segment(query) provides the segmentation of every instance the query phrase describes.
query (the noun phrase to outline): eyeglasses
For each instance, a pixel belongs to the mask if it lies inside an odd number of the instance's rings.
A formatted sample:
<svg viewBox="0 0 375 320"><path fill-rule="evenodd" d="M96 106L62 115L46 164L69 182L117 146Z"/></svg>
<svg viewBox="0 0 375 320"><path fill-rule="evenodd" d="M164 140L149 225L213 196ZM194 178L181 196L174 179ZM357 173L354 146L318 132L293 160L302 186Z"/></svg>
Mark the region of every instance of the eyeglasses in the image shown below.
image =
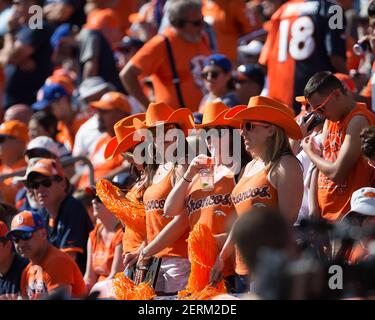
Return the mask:
<svg viewBox="0 0 375 320"><path fill-rule="evenodd" d="M208 80L209 75L211 79L217 79L219 76L221 72L219 71L210 71L206 72L203 72L201 75L203 79Z"/></svg>
<svg viewBox="0 0 375 320"><path fill-rule="evenodd" d="M199 28L197 27L202 27L204 23L204 20L202 19L198 19L200 20L185 20L183 21L187 24L189 24L194 25L192 26Z"/></svg>
<svg viewBox="0 0 375 320"><path fill-rule="evenodd" d="M246 121L248 122L243 122L241 125L241 130L250 132L251 131L257 126L263 127L266 128L270 127L272 125L266 123L251 121L253 122Z"/></svg>
<svg viewBox="0 0 375 320"><path fill-rule="evenodd" d="M326 109L325 107L331 98L339 89L336 89L330 93L325 99L322 103L318 104L317 106L312 108L312 112L316 112L316 111L324 113Z"/></svg>
<svg viewBox="0 0 375 320"><path fill-rule="evenodd" d="M16 233L10 233L9 238L12 242L17 243L21 240L23 241L27 241L31 239L33 235L33 232L18 232Z"/></svg>
<svg viewBox="0 0 375 320"><path fill-rule="evenodd" d="M2 144L6 142L8 140L14 140L15 138L11 136L2 135L1 137L0 135L0 144Z"/></svg>
<svg viewBox="0 0 375 320"><path fill-rule="evenodd" d="M50 178L42 179L44 180L36 181L26 182L26 187L30 189L34 189L37 190L41 185L47 188L49 188L52 186L52 182L55 181L60 181L62 180L61 177L55 177L51 179Z"/></svg>

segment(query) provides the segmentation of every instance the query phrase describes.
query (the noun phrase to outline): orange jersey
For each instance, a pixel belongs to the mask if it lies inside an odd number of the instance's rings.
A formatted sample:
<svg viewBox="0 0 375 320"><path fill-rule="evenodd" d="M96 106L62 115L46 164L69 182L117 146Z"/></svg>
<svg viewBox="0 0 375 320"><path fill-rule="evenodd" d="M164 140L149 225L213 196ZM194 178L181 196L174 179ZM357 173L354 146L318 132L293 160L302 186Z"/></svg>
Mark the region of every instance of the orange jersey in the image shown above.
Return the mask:
<svg viewBox="0 0 375 320"><path fill-rule="evenodd" d="M193 43L187 42L176 34L174 30L170 28L163 33L170 41L180 82L180 86L185 105L185 107L190 108L193 112L198 110L200 102L203 96L201 73L204 59L211 54L207 40L203 37L199 43ZM136 67L142 71L141 77L145 77L150 76L154 87L155 95L155 101L159 102L162 101L176 109L180 107L174 83L173 82L173 76L167 53L167 48L165 42L164 37L160 35L156 35L143 46L130 61Z"/></svg>
<svg viewBox="0 0 375 320"><path fill-rule="evenodd" d="M331 64L330 56L334 55L346 59L346 45L344 29L336 28L329 28L328 24L331 16L330 8L334 3L327 0L308 1L302 0L289 0L272 15L268 36L260 57L259 62L268 67L269 89L269 96L290 106L293 106L298 114L300 105L294 101L294 97L303 95L304 88L311 77L318 72L327 70L336 72Z"/></svg>
<svg viewBox="0 0 375 320"><path fill-rule="evenodd" d="M246 176L246 172L242 177L232 192L232 200L238 215L239 216L248 212L252 207L265 206L278 210L278 194L276 189L270 184L268 176L269 171L266 168L251 176ZM236 249L236 273L240 275L247 275L249 272L237 248Z"/></svg>
<svg viewBox="0 0 375 320"><path fill-rule="evenodd" d="M233 63L237 63L237 54L238 40L241 36L251 32L253 30L247 15L245 1L243 0L233 0L229 1L225 0L214 0L216 1L206 0L204 3L202 11L206 22L212 26L215 32L217 43L217 51L222 54L226 55Z"/></svg>
<svg viewBox="0 0 375 320"><path fill-rule="evenodd" d="M235 182L233 174L222 177L221 179L215 182L213 191L203 191L201 187L199 176L196 176L193 183L189 187L187 192L186 207L190 223L190 228L192 231L196 223L207 225L213 234L213 235L217 235L225 233L229 233L235 210L231 200L231 194L235 186ZM234 273L233 263L232 259L227 259L224 271L224 275L229 275ZM222 248L218 248L220 252Z"/></svg>
<svg viewBox="0 0 375 320"><path fill-rule="evenodd" d="M32 299L39 299L43 294L47 294L56 289L63 286L72 286L72 297L81 297L85 295L86 290L82 275L78 267L74 261L70 256L49 244L47 252L42 262L38 265L28 264L23 272L21 280L21 291L23 296Z"/></svg>
<svg viewBox="0 0 375 320"><path fill-rule="evenodd" d="M337 183L331 180L320 172L318 182L318 201L322 217L333 222L339 219L350 210L350 202L352 193L357 190L363 187L370 186L371 182L370 180L372 168L367 163L363 156L361 155L343 182ZM327 161L332 162L336 161L340 150L345 138L347 127L354 116L361 115L366 117L372 126L375 124L375 117L371 112L367 110L366 105L362 103L357 103L357 106L341 121L337 122L327 121L327 136L323 142L323 158Z"/></svg>
<svg viewBox="0 0 375 320"><path fill-rule="evenodd" d="M94 175L95 181L106 176L108 174L113 170L121 166L123 162L121 155L116 156L113 160L106 160L104 157L104 151L108 142L113 138L107 133L103 133L98 140L92 152L89 156L89 158L94 167ZM82 189L89 185L88 174L83 174L79 182L78 188Z"/></svg>
<svg viewBox="0 0 375 320"><path fill-rule="evenodd" d="M92 253L91 251L92 259L92 266L93 270L98 276L98 281L101 281L108 277L111 271L112 266L114 257L115 249L121 242L123 234L121 227L119 227L114 236L109 246L106 246L100 234L100 232L102 225L98 223L95 227L93 231L90 232L89 236L91 243Z"/></svg>
<svg viewBox="0 0 375 320"><path fill-rule="evenodd" d="M14 180L14 178L9 178L2 181L0 183L0 195L1 201L6 203L10 205L15 205L15 198L17 194L18 191L23 188L23 184ZM2 166L0 168L0 174L6 174L11 173L20 169L25 168L27 166L25 161L23 158L10 167Z"/></svg>
<svg viewBox="0 0 375 320"><path fill-rule="evenodd" d="M146 219L147 241L149 244L164 228L168 223L172 221L172 218L164 216L164 212L163 212L166 199L172 189L172 185L171 181L174 170L172 169L160 182L154 183L146 189L143 197L146 213ZM189 230L186 230L180 238L174 243L157 254L158 257L182 257L187 258L187 242Z"/></svg>
<svg viewBox="0 0 375 320"><path fill-rule="evenodd" d="M140 246L146 239L146 232L142 234L131 229L131 227L126 226L124 231L122 243L123 243L123 253L126 253L136 251ZM126 195L126 197L129 199L140 206L142 205L142 194L143 190L139 190L137 185L135 185L131 190L130 189ZM144 219L144 222L146 226L146 219Z"/></svg>

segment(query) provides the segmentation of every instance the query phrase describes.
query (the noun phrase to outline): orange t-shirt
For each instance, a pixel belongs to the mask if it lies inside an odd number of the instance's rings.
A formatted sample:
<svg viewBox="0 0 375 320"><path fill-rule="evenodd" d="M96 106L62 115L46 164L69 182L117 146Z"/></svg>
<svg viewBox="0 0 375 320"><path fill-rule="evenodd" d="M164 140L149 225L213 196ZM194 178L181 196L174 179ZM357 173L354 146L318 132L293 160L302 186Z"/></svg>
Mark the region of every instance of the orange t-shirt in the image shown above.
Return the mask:
<svg viewBox="0 0 375 320"><path fill-rule="evenodd" d="M38 265L28 264L22 273L21 284L21 291L23 296L32 299L37 299L41 297L41 295L48 293L62 286L68 285L72 286L72 297L81 297L85 295L86 289L83 277L76 263L70 256L49 244L47 252L42 262Z"/></svg>
<svg viewBox="0 0 375 320"><path fill-rule="evenodd" d="M111 271L112 266L114 257L115 249L121 242L123 234L122 230L120 225L111 242L107 248L99 232L103 226L99 223L97 223L93 231L90 232L89 237L91 243L92 253L91 251L92 259L92 266L93 270L98 276L98 281L101 281L108 277Z"/></svg>
<svg viewBox="0 0 375 320"><path fill-rule="evenodd" d="M197 223L204 224L209 227L213 235L216 235L224 233L229 233L235 209L231 200L231 194L235 186L235 182L233 174L222 177L214 183L214 191L203 191L201 187L199 176L197 176L189 187L187 192L186 207L189 219L191 231ZM224 270L224 275L229 275L234 273L234 264L232 259L227 259ZM222 248L218 248L219 252Z"/></svg>
<svg viewBox="0 0 375 320"><path fill-rule="evenodd" d="M121 29L125 35L127 30L130 26L129 16L133 13L137 12L137 6L139 1L135 0L119 0L115 6L114 7L115 12L116 12L122 17L121 21L122 25Z"/></svg>
<svg viewBox="0 0 375 320"><path fill-rule="evenodd" d="M10 205L15 205L15 198L17 194L18 191L22 188L23 188L23 184L15 181L14 178L9 178L2 181L0 183L0 195L1 201L2 201ZM10 167L2 166L0 168L0 174L6 174L11 173L18 170L26 167L27 166L25 161L23 158L14 164Z"/></svg>
<svg viewBox="0 0 375 320"><path fill-rule="evenodd" d="M330 221L335 222L350 210L350 201L353 192L363 187L371 186L370 178L372 169L362 155L357 161L351 169L344 181L337 183L331 180L320 172L318 182L318 201L322 217ZM327 136L323 142L323 158L327 161L332 162L336 161L340 150L345 138L347 127L354 116L361 115L366 117L372 126L375 124L375 116L367 109L365 104L357 102L357 106L341 121L335 122L327 121Z"/></svg>
<svg viewBox="0 0 375 320"><path fill-rule="evenodd" d="M269 170L265 168L252 176L246 176L246 172L242 177L232 192L232 200L238 215L239 216L248 212L253 207L266 206L274 209L278 209L278 194L276 189L270 184L268 177ZM240 275L247 275L249 272L237 248L236 249L236 273Z"/></svg>
<svg viewBox="0 0 375 320"><path fill-rule="evenodd" d="M247 9L244 0L214 0L216 1L206 0L203 4L202 12L205 18L205 21L212 26L215 32L217 43L217 51L222 54L226 55L233 63L237 63L237 53L238 41L241 36L251 32L252 30L249 19L246 14Z"/></svg>
<svg viewBox="0 0 375 320"><path fill-rule="evenodd" d="M136 251L140 246L146 239L146 220L144 217L144 222L145 228L143 233L138 232L132 229L131 226L126 226L124 231L122 243L123 243L123 254L130 252ZM126 197L137 205L141 206L142 205L141 201L143 197L143 193L144 189L139 190L137 184L130 189L126 195Z"/></svg>
<svg viewBox="0 0 375 320"><path fill-rule="evenodd" d="M202 66L205 58L211 54L207 40L202 35L202 40L198 43L191 43L186 41L177 35L173 29L169 28L163 33L170 41L180 82L180 86L185 104L185 107L190 108L193 112L198 110L200 102L203 96L203 83L201 77ZM164 102L176 109L180 107L173 79L173 75L169 61L164 37L160 35L156 35L142 47L130 61L136 67L142 71L141 77L145 77L150 76L154 87L155 95L155 100Z"/></svg>
<svg viewBox="0 0 375 320"><path fill-rule="evenodd" d="M107 143L113 138L109 134L105 132L100 137L96 143L95 147L94 147L92 152L89 156L89 158L94 167L94 177L96 182L99 179L104 177L113 170L121 166L123 162L121 155L116 156L114 159L108 160L104 159L104 153ZM80 180L78 184L78 188L80 189L84 188L89 185L89 178L88 173L82 175Z"/></svg>
<svg viewBox="0 0 375 320"><path fill-rule="evenodd" d="M146 189L143 197L146 213L146 220L147 242L150 243L164 228L173 219L169 217L165 217L163 211L166 199L172 189L172 185L171 181L174 170L172 169L160 182L154 183ZM176 242L163 250L156 255L158 257L180 257L187 258L187 242L189 231L187 229Z"/></svg>

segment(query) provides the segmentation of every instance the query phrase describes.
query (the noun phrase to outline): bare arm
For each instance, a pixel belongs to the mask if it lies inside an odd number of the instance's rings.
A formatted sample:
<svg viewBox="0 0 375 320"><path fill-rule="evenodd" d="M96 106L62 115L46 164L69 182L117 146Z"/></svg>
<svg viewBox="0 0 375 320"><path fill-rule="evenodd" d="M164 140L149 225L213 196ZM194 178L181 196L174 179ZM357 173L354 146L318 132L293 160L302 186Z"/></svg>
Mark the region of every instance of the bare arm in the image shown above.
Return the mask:
<svg viewBox="0 0 375 320"><path fill-rule="evenodd" d="M308 195L309 215L309 217L319 217L320 215L320 208L319 208L317 195L318 177L319 172L316 168L312 171L311 176L311 177Z"/></svg>
<svg viewBox="0 0 375 320"><path fill-rule="evenodd" d="M122 259L122 245L120 242L115 248L114 256L111 268L111 272L110 273L106 279L107 280L113 279L115 275L119 272L123 271L124 267L124 265Z"/></svg>
<svg viewBox="0 0 375 320"><path fill-rule="evenodd" d="M293 157L289 156L284 156L280 161L276 169L276 181L275 185L278 192L278 202L279 210L292 226L296 220L301 206L303 195L304 186L303 183L303 173L300 165L297 159Z"/></svg>
<svg viewBox="0 0 375 320"><path fill-rule="evenodd" d="M31 46L23 44L23 43L17 40L13 34L7 33L5 36L3 49L0 52L0 62L2 65L9 64L13 64L18 65L27 60L30 59L31 55L33 54L34 50Z"/></svg>
<svg viewBox="0 0 375 320"><path fill-rule="evenodd" d="M97 280L97 276L93 270L92 265L92 246L91 241L92 240L88 239L87 248L87 258L86 269L84 277L84 281L86 285L87 292L89 292L92 287L96 282Z"/></svg>
<svg viewBox="0 0 375 320"><path fill-rule="evenodd" d="M133 65L132 63L128 63L123 69L120 73L120 78L123 85L130 95L137 99L143 106L147 109L150 102L143 91L140 83L137 77L141 74L141 70Z"/></svg>
<svg viewBox="0 0 375 320"><path fill-rule="evenodd" d="M93 58L87 61L86 61L84 65L82 74L83 80L88 79L86 78L97 76L98 70L98 65L97 58Z"/></svg>
<svg viewBox="0 0 375 320"><path fill-rule="evenodd" d="M344 141L338 154L337 160L334 162L327 161L315 153L311 141L303 141L303 147L308 156L318 169L321 172L333 181L338 182L344 180L360 156L361 152L360 147L361 143L360 138L360 134L361 130L369 125L368 120L362 116L355 116L350 122L348 126Z"/></svg>

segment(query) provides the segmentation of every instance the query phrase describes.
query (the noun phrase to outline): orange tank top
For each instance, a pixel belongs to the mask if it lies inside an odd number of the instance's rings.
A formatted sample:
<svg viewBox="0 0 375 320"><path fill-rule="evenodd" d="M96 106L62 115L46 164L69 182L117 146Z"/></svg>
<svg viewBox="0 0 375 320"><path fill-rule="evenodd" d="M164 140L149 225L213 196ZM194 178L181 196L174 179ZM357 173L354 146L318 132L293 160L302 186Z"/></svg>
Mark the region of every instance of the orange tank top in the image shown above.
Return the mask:
<svg viewBox="0 0 375 320"><path fill-rule="evenodd" d="M274 209L278 209L278 196L277 191L271 184L268 178L268 174L270 170L266 168L251 176L247 176L244 174L232 192L232 201L235 207L238 217L246 213L253 207L266 206ZM238 275L247 275L249 272L237 248L236 249L236 265L235 270Z"/></svg>
<svg viewBox="0 0 375 320"><path fill-rule="evenodd" d="M108 277L111 271L116 246L120 244L123 233L120 225L113 238L109 245L107 247L99 233L102 225L98 223L95 227L93 231L91 231L89 237L91 241L92 251L92 266L93 270L98 276L98 281L101 281Z"/></svg>
<svg viewBox="0 0 375 320"><path fill-rule="evenodd" d="M137 232L130 227L126 226L123 236L123 252L126 253L136 251L140 246L146 238L146 220L144 217L144 222L145 226L144 229L144 233ZM126 197L137 205L142 206L141 200L143 195L143 189L139 189L137 184L130 189L126 195Z"/></svg>
<svg viewBox="0 0 375 320"><path fill-rule="evenodd" d="M350 200L353 192L363 187L371 186L371 173L372 169L362 155L350 171L345 180L339 183L333 181L320 172L318 182L318 201L322 217L333 222L339 219L350 210ZM354 116L361 115L366 117L372 126L375 124L375 117L367 108L365 104L360 103L341 121L337 122L327 121L327 136L323 144L323 158L327 161L332 162L336 161L340 150L345 138L347 127Z"/></svg>
<svg viewBox="0 0 375 320"><path fill-rule="evenodd" d="M233 174L222 177L220 180L214 182L214 191L203 191L201 187L199 176L197 176L189 187L187 194L186 206L190 224L191 231L197 223L204 224L208 226L214 235L225 233L229 233L233 216L235 210L231 198L231 193L235 186L235 182ZM234 273L234 263L233 259L227 259L223 275L229 275ZM219 252L222 248L218 248Z"/></svg>
<svg viewBox="0 0 375 320"><path fill-rule="evenodd" d="M164 216L164 207L166 199L172 189L172 185L171 181L174 170L171 170L160 182L154 183L146 189L143 197L146 213L146 222L147 242L150 243L164 228L168 223L172 221L172 218ZM182 236L172 245L164 249L155 256L159 257L182 257L187 258L187 241L189 230L186 230Z"/></svg>

